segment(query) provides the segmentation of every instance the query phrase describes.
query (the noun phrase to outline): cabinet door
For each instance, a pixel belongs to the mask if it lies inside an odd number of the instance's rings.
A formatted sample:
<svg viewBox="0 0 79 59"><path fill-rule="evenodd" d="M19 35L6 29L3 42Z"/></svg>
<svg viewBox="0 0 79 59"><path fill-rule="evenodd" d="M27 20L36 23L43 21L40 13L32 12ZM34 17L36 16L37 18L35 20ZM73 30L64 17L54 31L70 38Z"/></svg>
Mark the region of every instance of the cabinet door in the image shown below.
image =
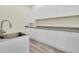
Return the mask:
<svg viewBox="0 0 79 59"><path fill-rule="evenodd" d="M57 17L67 16L66 7L66 5L57 5L56 9L57 7Z"/></svg>
<svg viewBox="0 0 79 59"><path fill-rule="evenodd" d="M25 28L25 33L30 35L30 28Z"/></svg>
<svg viewBox="0 0 79 59"><path fill-rule="evenodd" d="M78 52L79 54L79 33L73 33L75 32L71 33L70 38L68 41L69 49L70 52Z"/></svg>
<svg viewBox="0 0 79 59"><path fill-rule="evenodd" d="M35 39L35 40L40 41L40 38L41 34L40 29L36 29L35 36L36 34Z"/></svg>
<svg viewBox="0 0 79 59"><path fill-rule="evenodd" d="M47 43L48 41L47 34L47 30L43 29L40 29L40 41L44 43Z"/></svg>
<svg viewBox="0 0 79 59"><path fill-rule="evenodd" d="M38 9L34 14L35 15L35 19L42 19L47 18L56 17L57 16L56 12L57 14L56 5L50 6L46 6L48 5L44 6L43 6Z"/></svg>
<svg viewBox="0 0 79 59"><path fill-rule="evenodd" d="M36 30L34 28L30 28L30 37L33 39L35 39L36 35Z"/></svg>
<svg viewBox="0 0 79 59"><path fill-rule="evenodd" d="M47 41L48 39L47 43L52 46L55 47L56 39L56 31L52 30L47 30Z"/></svg>
<svg viewBox="0 0 79 59"><path fill-rule="evenodd" d="M69 5L65 8L67 8L67 14L70 16L75 15L79 15L79 5Z"/></svg>
<svg viewBox="0 0 79 59"><path fill-rule="evenodd" d="M60 50L67 51L68 51L68 43L67 45L68 42L69 32L59 31L58 30L57 34L56 47L60 49Z"/></svg>
<svg viewBox="0 0 79 59"><path fill-rule="evenodd" d="M34 29L30 28L30 37L33 38L33 30Z"/></svg>

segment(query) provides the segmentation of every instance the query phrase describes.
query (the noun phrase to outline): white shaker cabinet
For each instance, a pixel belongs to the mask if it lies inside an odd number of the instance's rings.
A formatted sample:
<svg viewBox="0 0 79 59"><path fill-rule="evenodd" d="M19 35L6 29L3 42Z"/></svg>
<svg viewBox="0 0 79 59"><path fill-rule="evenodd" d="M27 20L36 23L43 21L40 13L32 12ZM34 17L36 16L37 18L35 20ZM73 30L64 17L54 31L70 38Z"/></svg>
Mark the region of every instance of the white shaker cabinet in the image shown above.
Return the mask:
<svg viewBox="0 0 79 59"><path fill-rule="evenodd" d="M35 35L35 40L40 41L40 33L41 35L40 29L35 29L36 32L35 33L36 37Z"/></svg>
<svg viewBox="0 0 79 59"><path fill-rule="evenodd" d="M39 33L40 40L39 38L40 41L53 47L55 47L56 37L56 31L43 29L40 29L40 35Z"/></svg>
<svg viewBox="0 0 79 59"><path fill-rule="evenodd" d="M69 5L65 8L67 9L66 12L67 10L67 15L70 16L75 15L79 15L79 5Z"/></svg>
<svg viewBox="0 0 79 59"><path fill-rule="evenodd" d="M43 29L40 29L40 41L47 44L48 40L47 35L47 30Z"/></svg>
<svg viewBox="0 0 79 59"><path fill-rule="evenodd" d="M25 29L25 33L29 35L30 35L30 28L26 27Z"/></svg>
<svg viewBox="0 0 79 59"><path fill-rule="evenodd" d="M56 6L57 12L57 17L70 16L72 16L79 15L79 5L58 5Z"/></svg>
<svg viewBox="0 0 79 59"><path fill-rule="evenodd" d="M35 15L35 19L42 19L47 18L56 17L57 16L56 12L57 13L56 5L48 6L46 5L41 7L33 14Z"/></svg>
<svg viewBox="0 0 79 59"><path fill-rule="evenodd" d="M35 15L35 19L39 19L50 18L60 17L67 16L72 16L79 15L79 5L53 5L51 6L43 6L38 9L34 14Z"/></svg>
<svg viewBox="0 0 79 59"><path fill-rule="evenodd" d="M70 34L69 32L59 31L57 33L56 46L57 48L66 52L68 51L68 38Z"/></svg>
<svg viewBox="0 0 79 59"><path fill-rule="evenodd" d="M30 36L32 39L36 39L37 35L38 35L35 28L30 28Z"/></svg>
<svg viewBox="0 0 79 59"><path fill-rule="evenodd" d="M47 41L48 39L47 43L51 46L55 47L56 41L56 31L54 30L47 30Z"/></svg>
<svg viewBox="0 0 79 59"><path fill-rule="evenodd" d="M66 5L58 5L56 6L57 12L57 17L60 17L67 16L66 6L67 7Z"/></svg>
<svg viewBox="0 0 79 59"><path fill-rule="evenodd" d="M30 33L30 37L33 38L33 36L34 32L32 28L30 28L30 32L28 33Z"/></svg>
<svg viewBox="0 0 79 59"><path fill-rule="evenodd" d="M40 29L31 28L27 28L27 26L25 30L26 34L29 34L30 38L37 40L40 40Z"/></svg>
<svg viewBox="0 0 79 59"><path fill-rule="evenodd" d="M68 41L68 50L71 52L78 52L79 54L79 33L72 32L70 36L70 39Z"/></svg>

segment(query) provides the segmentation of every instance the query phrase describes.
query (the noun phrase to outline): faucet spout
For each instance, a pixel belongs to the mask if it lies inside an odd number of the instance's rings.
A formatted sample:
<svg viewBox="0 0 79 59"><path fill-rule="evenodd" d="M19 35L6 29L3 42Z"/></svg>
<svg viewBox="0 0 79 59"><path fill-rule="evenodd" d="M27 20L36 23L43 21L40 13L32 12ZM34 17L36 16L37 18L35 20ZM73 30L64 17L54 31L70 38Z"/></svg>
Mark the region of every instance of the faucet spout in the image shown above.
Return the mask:
<svg viewBox="0 0 79 59"><path fill-rule="evenodd" d="M2 21L1 22L1 36L3 36L3 26L4 22L8 22L10 26L11 29L12 27L12 25L10 21L8 20L4 20Z"/></svg>

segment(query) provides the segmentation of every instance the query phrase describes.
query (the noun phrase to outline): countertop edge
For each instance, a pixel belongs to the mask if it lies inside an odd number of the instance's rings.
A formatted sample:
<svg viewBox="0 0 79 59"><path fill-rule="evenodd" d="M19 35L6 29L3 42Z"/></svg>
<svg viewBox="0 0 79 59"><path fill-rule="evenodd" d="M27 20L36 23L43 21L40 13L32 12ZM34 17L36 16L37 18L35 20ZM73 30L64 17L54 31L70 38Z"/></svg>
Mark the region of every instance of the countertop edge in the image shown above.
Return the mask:
<svg viewBox="0 0 79 59"><path fill-rule="evenodd" d="M75 32L79 33L79 28L77 27L57 27L53 26L55 27L51 26L42 26L32 27L26 26L24 27L28 28L41 29L50 30L61 31L74 32Z"/></svg>

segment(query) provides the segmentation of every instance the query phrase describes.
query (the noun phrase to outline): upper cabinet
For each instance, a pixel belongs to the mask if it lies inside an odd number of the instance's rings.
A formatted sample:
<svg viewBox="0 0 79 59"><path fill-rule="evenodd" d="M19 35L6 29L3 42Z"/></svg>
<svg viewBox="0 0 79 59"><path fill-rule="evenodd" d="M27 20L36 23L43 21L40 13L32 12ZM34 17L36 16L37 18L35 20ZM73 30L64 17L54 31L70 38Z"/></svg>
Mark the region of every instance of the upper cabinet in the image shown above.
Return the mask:
<svg viewBox="0 0 79 59"><path fill-rule="evenodd" d="M57 5L56 8L57 9L56 13L57 13L56 17L60 17L67 16L66 6L67 7L66 5Z"/></svg>
<svg viewBox="0 0 79 59"><path fill-rule="evenodd" d="M61 17L68 16L72 16L79 15L79 5L44 5L40 7L35 11L34 12L33 14L34 16L33 15L34 19L39 19L50 18Z"/></svg>
<svg viewBox="0 0 79 59"><path fill-rule="evenodd" d="M79 15L79 5L59 5L55 8L57 8L57 17L70 16L72 16Z"/></svg>
<svg viewBox="0 0 79 59"><path fill-rule="evenodd" d="M37 11L33 14L36 20L37 19L42 19L47 18L56 17L57 15L56 11L57 13L56 6L57 5L52 6L48 5L50 6L43 6L36 10Z"/></svg>
<svg viewBox="0 0 79 59"><path fill-rule="evenodd" d="M67 6L66 7L67 14L68 16L79 15L79 5L69 5Z"/></svg>

